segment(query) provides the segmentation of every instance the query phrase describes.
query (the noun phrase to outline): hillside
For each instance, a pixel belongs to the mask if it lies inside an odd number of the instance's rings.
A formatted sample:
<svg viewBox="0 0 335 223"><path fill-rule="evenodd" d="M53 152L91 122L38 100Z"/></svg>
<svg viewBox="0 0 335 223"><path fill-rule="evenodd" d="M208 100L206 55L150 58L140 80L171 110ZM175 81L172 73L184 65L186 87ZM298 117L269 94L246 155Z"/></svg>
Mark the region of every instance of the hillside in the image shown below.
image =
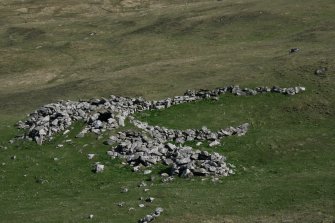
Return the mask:
<svg viewBox="0 0 335 223"><path fill-rule="evenodd" d="M38 1L34 0L14 1L5 0L0 3L0 160L0 222L135 222L159 206L164 207L164 212L156 222L335 222L335 150L335 90L335 3L331 0L281 0L273 1L249 0L195 1L141 0ZM154 179L147 175L133 172L119 160L111 160L105 152L111 147L102 143L113 133L135 128L126 119L126 126L106 133L102 138L90 133L83 138L74 138L84 126L83 122L75 123L66 137L59 133L53 140L40 146L34 142L20 141L10 144L9 140L21 132L13 126L40 106L60 100L75 100L106 97L113 95L135 97L141 96L148 100L158 100L183 94L187 89L211 89L228 85L238 85L242 87L275 86L287 87L298 86L307 87L304 93L292 96L273 94L239 97L229 94L223 95L217 100L205 100L173 106L166 109L136 113L135 117L150 124L185 130L189 128L200 129L204 126L216 131L222 128L250 122L250 129L244 136L224 138L221 145L213 148L204 143L204 149L224 155L228 161L236 166L236 174L213 182L208 178L194 177L190 179L178 178L169 183L161 183L159 175L165 168L159 165L152 167ZM143 180L152 185L148 194L156 199L144 208L138 208L138 198L148 196L138 185ZM94 174L90 168L95 161L103 162L107 168L102 174ZM90 152L98 155L91 161L86 157ZM318 68L327 68L323 74L314 74ZM128 193L119 193L122 187L130 188ZM288 53L294 47L300 48L297 53ZM126 202L124 207L117 206L118 202ZM94 219L88 219L89 214L94 214ZM135 211L128 210L135 206Z"/></svg>

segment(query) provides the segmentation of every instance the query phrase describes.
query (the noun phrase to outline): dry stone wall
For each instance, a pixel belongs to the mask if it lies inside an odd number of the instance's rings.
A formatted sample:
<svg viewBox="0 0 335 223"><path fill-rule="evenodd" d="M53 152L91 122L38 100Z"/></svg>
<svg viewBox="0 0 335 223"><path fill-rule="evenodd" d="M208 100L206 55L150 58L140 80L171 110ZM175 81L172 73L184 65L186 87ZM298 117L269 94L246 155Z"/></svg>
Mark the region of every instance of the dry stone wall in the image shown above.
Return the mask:
<svg viewBox="0 0 335 223"><path fill-rule="evenodd" d="M46 105L40 108L28 116L27 120L18 123L18 127L22 129L26 129L26 133L22 138L31 140L35 140L38 144L42 144L46 140L51 139L55 133L62 132L66 135L69 131L68 129L75 121L82 120L86 123L86 126L76 137L82 137L88 132L100 134L108 130L114 129L125 125L125 119L128 117L130 121L141 132L135 132L131 131L119 133L110 137L110 139L105 143L114 147L106 153L113 158L120 158L126 160L129 165L131 165L134 171L138 171L142 168L153 165L158 163L162 163L170 167L169 176L177 175L184 177L190 177L195 175L206 176L210 175L219 176L227 176L234 173L234 166L226 162L226 158L218 153L212 153L202 150L196 150L189 146L184 145L185 142L196 141L198 146L203 141L208 141L210 146L215 146L219 145L222 138L234 135L241 136L248 132L249 124L245 123L237 127L230 127L214 132L205 127L198 129L177 130L158 126L153 126L135 119L131 114L147 110L164 109L177 104L186 103L209 98L216 99L221 95L227 93L231 93L238 96L254 95L268 93L279 93L287 95L294 95L299 93L305 91L304 87L283 88L275 87L270 88L266 87L259 87L254 89L244 88L237 86L229 86L210 90L189 90L182 96L178 96L157 101L148 101L140 97L136 98L122 97L112 95L110 98L93 99L86 101L63 101ZM104 168L103 164L97 163L94 167L95 172L102 172Z"/></svg>
<svg viewBox="0 0 335 223"><path fill-rule="evenodd" d="M175 105L210 98L216 99L221 95L227 93L231 93L239 96L254 95L261 93L279 93L287 95L294 95L299 93L305 91L305 87L298 87L286 88L274 87L270 88L266 87L258 87L254 89L244 88L237 86L226 86L228 87L217 88L213 90L189 90L182 96L178 96L157 101L148 101L140 97L136 98L122 97L112 95L108 98L93 99L86 101L60 101L56 103L47 104L30 114L26 120L18 122L18 128L27 130L25 134L22 138L35 141L40 145L46 140L52 139L53 135L68 129L75 121L82 120L88 125L77 137L82 137L88 132L92 132L97 134L101 134L107 130L116 128L124 125L126 117L136 112L147 110L163 109Z"/></svg>

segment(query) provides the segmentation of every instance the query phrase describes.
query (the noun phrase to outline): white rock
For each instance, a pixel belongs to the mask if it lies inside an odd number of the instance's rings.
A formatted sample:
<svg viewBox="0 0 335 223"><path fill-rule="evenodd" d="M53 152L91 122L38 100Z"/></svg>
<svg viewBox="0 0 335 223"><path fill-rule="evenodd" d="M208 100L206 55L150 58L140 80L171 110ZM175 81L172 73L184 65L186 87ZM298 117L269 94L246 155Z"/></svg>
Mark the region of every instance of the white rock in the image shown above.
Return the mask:
<svg viewBox="0 0 335 223"><path fill-rule="evenodd" d="M121 126L125 126L125 117L121 115L116 116L118 119L118 124Z"/></svg>
<svg viewBox="0 0 335 223"><path fill-rule="evenodd" d="M134 166L133 168L133 172L138 172L140 170L140 166Z"/></svg>
<svg viewBox="0 0 335 223"><path fill-rule="evenodd" d="M144 170L143 174L144 172L144 176L145 175L151 174L153 172L150 170Z"/></svg>
<svg viewBox="0 0 335 223"><path fill-rule="evenodd" d="M216 140L212 142L209 144L209 147L212 147L220 145L220 142Z"/></svg>
<svg viewBox="0 0 335 223"><path fill-rule="evenodd" d="M154 201L156 199L152 197L148 197L146 200L146 202L150 202L150 203Z"/></svg>
<svg viewBox="0 0 335 223"><path fill-rule="evenodd" d="M89 160L93 159L95 156L95 154L88 154L87 156Z"/></svg>
<svg viewBox="0 0 335 223"><path fill-rule="evenodd" d="M143 181L137 186L140 187L146 187L148 185Z"/></svg>
<svg viewBox="0 0 335 223"><path fill-rule="evenodd" d="M126 193L130 190L128 188L124 187L122 188L121 189L121 193Z"/></svg>
<svg viewBox="0 0 335 223"><path fill-rule="evenodd" d="M105 166L103 164L97 163L95 165L95 169L94 169L96 173L100 173L104 171Z"/></svg>

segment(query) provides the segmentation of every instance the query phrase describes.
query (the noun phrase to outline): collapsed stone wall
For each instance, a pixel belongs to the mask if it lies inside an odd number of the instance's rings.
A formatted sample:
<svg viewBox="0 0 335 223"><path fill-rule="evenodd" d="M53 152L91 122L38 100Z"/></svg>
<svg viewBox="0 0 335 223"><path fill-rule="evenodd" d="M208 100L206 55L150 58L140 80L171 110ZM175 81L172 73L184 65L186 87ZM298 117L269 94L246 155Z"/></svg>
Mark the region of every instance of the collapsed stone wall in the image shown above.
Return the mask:
<svg viewBox="0 0 335 223"><path fill-rule="evenodd" d="M244 88L237 86L226 86L228 87L217 88L213 90L189 90L182 96L178 96L157 101L148 101L140 97L136 98L114 96L113 95L108 98L94 99L86 101L62 101L45 105L40 108L29 115L27 120L18 122L18 128L26 130L26 133L21 138L35 141L41 145L45 140L52 139L53 135L63 131L68 132L68 128L76 121L83 120L87 125L77 137L82 137L85 133L90 132L100 134L109 129L113 129L124 125L125 118L134 113L146 110L164 109L178 104L191 102L208 98L216 99L221 95L227 93L231 93L238 96L255 95L262 93L279 93L287 95L294 95L299 93L305 91L305 87L298 87L286 88L274 87L270 88L266 87L258 87L254 89Z"/></svg>
<svg viewBox="0 0 335 223"><path fill-rule="evenodd" d="M202 141L207 141L218 142L214 145L220 144L219 140L225 137L234 135L243 136L247 131L249 126L248 122L235 128L231 127L214 132L204 127L200 129L175 130L157 126L151 126L146 123L131 118L131 122L143 132L135 132L131 131L123 132L111 136L105 143L109 145L113 145L118 144L114 148L106 153L113 158L120 158L125 160L133 167L133 171L139 171L140 168L150 166L158 163L162 163L171 167L169 175L178 175L182 177L190 177L195 175L202 176L214 175L215 176L227 176L234 173L233 169L233 165L226 163L226 158L218 153L210 153L206 151L196 150L189 146L183 146L183 142ZM180 144L179 147L169 142Z"/></svg>

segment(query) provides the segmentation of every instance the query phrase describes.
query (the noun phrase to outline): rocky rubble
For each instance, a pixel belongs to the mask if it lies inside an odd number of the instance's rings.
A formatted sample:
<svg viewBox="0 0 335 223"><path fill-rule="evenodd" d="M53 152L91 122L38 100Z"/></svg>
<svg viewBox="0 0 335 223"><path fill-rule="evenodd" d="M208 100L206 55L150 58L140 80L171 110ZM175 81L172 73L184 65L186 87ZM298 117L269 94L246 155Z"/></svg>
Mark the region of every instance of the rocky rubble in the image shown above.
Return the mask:
<svg viewBox="0 0 335 223"><path fill-rule="evenodd" d="M131 123L135 125L138 128L143 130L148 133L151 137L156 139L162 143L169 141L174 141L178 143L182 144L187 141L196 141L194 140L202 141L206 140L216 142L221 139L225 137L235 135L240 136L245 135L248 130L249 124L245 123L237 127L232 127L221 129L217 132L213 132L206 127L199 129L176 130L158 126L152 126L147 123L131 118Z"/></svg>
<svg viewBox="0 0 335 223"><path fill-rule="evenodd" d="M138 223L147 223L152 221L156 218L160 216L160 214L164 211L163 208L157 207L159 208L156 208L154 212L145 216L145 217L139 220Z"/></svg>
<svg viewBox="0 0 335 223"><path fill-rule="evenodd" d="M116 136L112 136L113 142L119 144L106 153L113 158L118 158L125 159L128 164L132 166L134 171L138 171L143 167L147 167L158 163L162 163L170 167L169 175L178 175L182 177L190 177L195 175L200 176L216 175L219 176L227 176L234 173L232 165L226 163L226 158L218 153L210 153L206 151L196 150L188 146L178 146L167 142L167 139L159 138L162 136L150 138L146 134L138 132L129 131L125 132L119 132Z"/></svg>
<svg viewBox="0 0 335 223"><path fill-rule="evenodd" d="M100 134L109 129L113 129L125 125L125 119L130 115L136 112L147 110L162 109L167 108L173 105L195 101L208 98L217 99L221 94L230 93L240 96L253 95L272 92L288 95L293 95L305 91L304 87L283 88L275 87L270 88L266 87L259 87L254 89L244 88L237 86L229 86L227 87L217 88L213 90L189 90L182 96L178 96L157 101L147 101L140 97L136 98L122 97L112 95L110 98L93 99L86 101L60 101L56 103L47 104L30 114L26 120L18 122L18 128L27 130L25 135L20 138L36 141L38 144L42 144L46 139L51 139L54 134L67 130L75 121L82 120L88 125L76 137L82 137L88 132L92 132Z"/></svg>

